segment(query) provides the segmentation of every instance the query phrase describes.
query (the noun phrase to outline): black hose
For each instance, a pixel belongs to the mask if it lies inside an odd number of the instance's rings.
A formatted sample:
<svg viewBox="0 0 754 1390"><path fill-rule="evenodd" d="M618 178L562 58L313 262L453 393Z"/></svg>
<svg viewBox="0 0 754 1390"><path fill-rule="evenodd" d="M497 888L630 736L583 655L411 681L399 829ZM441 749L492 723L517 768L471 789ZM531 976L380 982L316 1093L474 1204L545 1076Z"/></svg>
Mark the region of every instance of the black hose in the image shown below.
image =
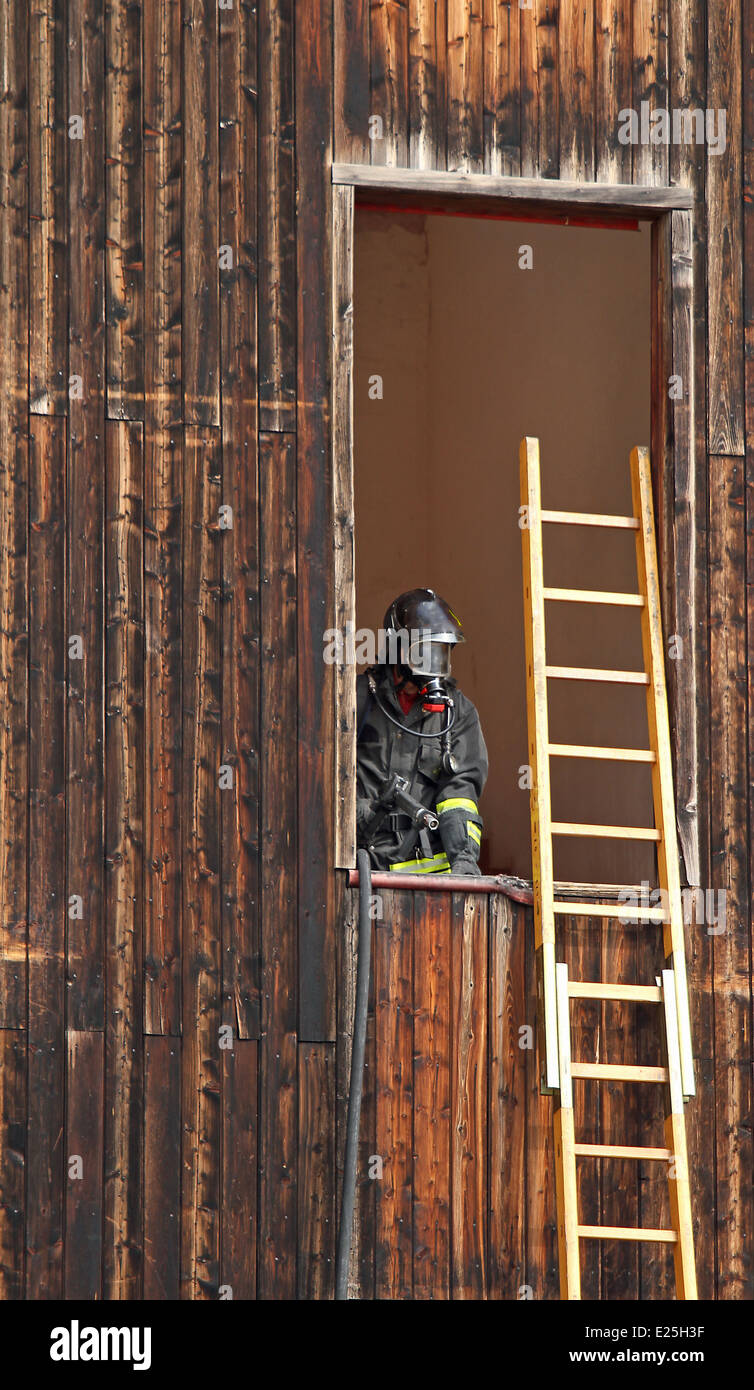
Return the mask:
<svg viewBox="0 0 754 1390"><path fill-rule="evenodd" d="M338 1237L335 1296L336 1301L347 1300L349 1262L350 1258L357 1174L358 1149L368 1009L371 954L371 924L370 909L371 887L371 867L368 853L361 848L356 855L359 878L359 913L357 974L344 1169L340 1222Z"/></svg>
<svg viewBox="0 0 754 1390"><path fill-rule="evenodd" d="M451 702L447 707L447 721L441 730L434 732L421 732L404 724L393 716L380 700L375 686L370 685L370 691L379 709L390 722L403 732L415 738L423 740L434 739L447 736L454 725L455 719L455 705Z"/></svg>

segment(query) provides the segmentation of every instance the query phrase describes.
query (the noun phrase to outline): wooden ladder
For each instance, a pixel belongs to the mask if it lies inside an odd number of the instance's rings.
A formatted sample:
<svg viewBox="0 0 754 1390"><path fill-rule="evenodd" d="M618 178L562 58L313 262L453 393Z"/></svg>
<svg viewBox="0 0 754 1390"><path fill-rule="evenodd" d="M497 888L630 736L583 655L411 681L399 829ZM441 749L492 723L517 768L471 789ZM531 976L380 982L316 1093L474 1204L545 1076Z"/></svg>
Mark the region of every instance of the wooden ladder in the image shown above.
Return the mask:
<svg viewBox="0 0 754 1390"><path fill-rule="evenodd" d="M580 1299L580 1242L585 1239L655 1241L673 1243L677 1298L697 1298L683 1099L695 1093L686 974L684 930L677 844L649 452L637 447L631 453L633 516L542 510L538 439L526 437L520 447L523 561L529 751L532 772L531 815L539 1029L543 1091L554 1093L557 1213L561 1299ZM662 923L665 967L655 984L621 984L569 980L567 965L556 960L556 917L571 913ZM552 821L549 760L553 757L586 758L647 763L651 767L655 826L648 828ZM569 835L655 842L662 906L593 903L562 898L573 886L554 882L552 835ZM639 684L646 687L650 747L645 749L550 743L548 728L548 680ZM546 601L630 606L640 610L644 664L643 672L547 665L545 633ZM667 1166L672 1226L666 1229L582 1225L578 1216L576 1159L612 1158L658 1161ZM544 587L542 523L627 529L635 531L638 594ZM573 1078L663 1084L665 1097L665 1147L579 1143L574 1132ZM572 1062L571 1054L570 999L641 1001L658 1006L664 1065L656 1067Z"/></svg>

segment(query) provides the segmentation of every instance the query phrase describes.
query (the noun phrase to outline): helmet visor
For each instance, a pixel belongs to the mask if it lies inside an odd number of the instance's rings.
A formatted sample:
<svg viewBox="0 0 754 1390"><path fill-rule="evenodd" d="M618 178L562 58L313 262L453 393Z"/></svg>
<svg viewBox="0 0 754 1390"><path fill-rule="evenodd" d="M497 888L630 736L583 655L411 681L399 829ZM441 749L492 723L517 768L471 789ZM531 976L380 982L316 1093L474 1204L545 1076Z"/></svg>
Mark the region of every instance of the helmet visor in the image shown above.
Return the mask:
<svg viewBox="0 0 754 1390"><path fill-rule="evenodd" d="M407 664L413 673L420 676L435 676L447 678L451 673L451 644L430 636L416 638L410 645Z"/></svg>

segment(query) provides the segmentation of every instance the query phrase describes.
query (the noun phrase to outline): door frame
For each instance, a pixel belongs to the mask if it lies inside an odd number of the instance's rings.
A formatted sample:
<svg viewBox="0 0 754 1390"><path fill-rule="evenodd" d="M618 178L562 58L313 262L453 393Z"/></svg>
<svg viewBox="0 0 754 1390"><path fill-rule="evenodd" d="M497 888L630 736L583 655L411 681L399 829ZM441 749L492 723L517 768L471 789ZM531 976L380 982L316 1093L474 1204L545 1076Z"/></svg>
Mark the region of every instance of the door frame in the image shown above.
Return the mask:
<svg viewBox="0 0 754 1390"><path fill-rule="evenodd" d="M665 634L680 638L681 659L666 660L678 832L687 883L699 885L699 757L697 715L700 672L696 617L697 509L695 458L693 216L694 192L687 187L582 183L337 163L332 165L332 334L331 389L333 628L343 633L355 620L353 422L353 271L355 214L360 195L389 204L460 211L466 214L597 215L607 220L631 217L651 221L651 453ZM353 869L356 853L356 701L353 668L345 661L335 665L334 700L335 868Z"/></svg>

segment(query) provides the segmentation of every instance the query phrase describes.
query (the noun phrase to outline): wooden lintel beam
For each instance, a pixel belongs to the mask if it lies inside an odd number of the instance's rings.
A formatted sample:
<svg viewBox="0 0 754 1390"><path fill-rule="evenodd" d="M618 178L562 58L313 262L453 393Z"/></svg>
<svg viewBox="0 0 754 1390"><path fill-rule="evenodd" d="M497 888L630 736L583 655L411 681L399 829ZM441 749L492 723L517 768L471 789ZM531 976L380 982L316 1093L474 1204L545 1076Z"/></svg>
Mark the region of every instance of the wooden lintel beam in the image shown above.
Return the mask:
<svg viewBox="0 0 754 1390"><path fill-rule="evenodd" d="M333 163L332 182L399 194L456 196L471 195L487 199L501 199L552 207L577 207L588 210L630 213L645 216L659 215L675 209L692 209L694 205L694 190L679 185L661 186L616 184L495 176L484 174L344 163Z"/></svg>

